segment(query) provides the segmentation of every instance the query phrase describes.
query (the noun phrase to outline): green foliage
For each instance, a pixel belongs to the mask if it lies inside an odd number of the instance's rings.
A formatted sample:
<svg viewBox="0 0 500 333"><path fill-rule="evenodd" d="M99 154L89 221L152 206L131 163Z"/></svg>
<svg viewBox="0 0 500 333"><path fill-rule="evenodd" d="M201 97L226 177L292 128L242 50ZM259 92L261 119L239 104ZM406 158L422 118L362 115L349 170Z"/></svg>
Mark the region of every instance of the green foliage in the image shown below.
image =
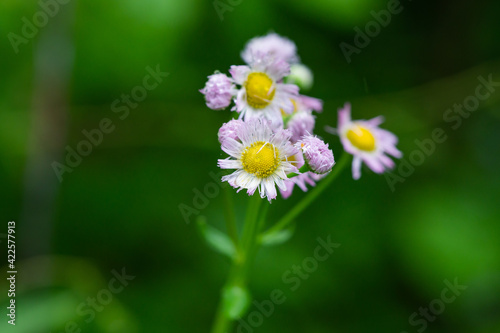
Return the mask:
<svg viewBox="0 0 500 333"><path fill-rule="evenodd" d="M211 248L220 253L232 259L236 256L236 250L232 241L228 236L215 228L208 224L205 217L200 216L197 220L197 226L201 236Z"/></svg>

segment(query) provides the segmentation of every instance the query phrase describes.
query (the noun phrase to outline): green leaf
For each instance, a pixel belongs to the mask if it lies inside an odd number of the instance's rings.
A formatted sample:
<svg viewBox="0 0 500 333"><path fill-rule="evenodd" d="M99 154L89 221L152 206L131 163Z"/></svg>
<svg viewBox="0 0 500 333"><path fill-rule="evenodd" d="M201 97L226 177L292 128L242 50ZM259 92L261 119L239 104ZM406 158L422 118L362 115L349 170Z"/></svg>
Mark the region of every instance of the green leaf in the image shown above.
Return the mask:
<svg viewBox="0 0 500 333"><path fill-rule="evenodd" d="M201 216L197 219L198 229L200 233L209 246L218 252L229 257L230 258L234 258L236 254L236 250L234 245L232 241L228 236L217 229L207 224L205 217Z"/></svg>
<svg viewBox="0 0 500 333"><path fill-rule="evenodd" d="M284 243L290 239L293 235L295 230L295 225L292 225L286 229L277 231L270 234L264 234L261 238L261 244L264 246L269 246L278 245Z"/></svg>
<svg viewBox="0 0 500 333"><path fill-rule="evenodd" d="M250 294L247 289L240 286L230 286L224 288L222 298L223 296L224 312L227 317L231 319L235 319L239 318L243 316L250 305L251 299Z"/></svg>

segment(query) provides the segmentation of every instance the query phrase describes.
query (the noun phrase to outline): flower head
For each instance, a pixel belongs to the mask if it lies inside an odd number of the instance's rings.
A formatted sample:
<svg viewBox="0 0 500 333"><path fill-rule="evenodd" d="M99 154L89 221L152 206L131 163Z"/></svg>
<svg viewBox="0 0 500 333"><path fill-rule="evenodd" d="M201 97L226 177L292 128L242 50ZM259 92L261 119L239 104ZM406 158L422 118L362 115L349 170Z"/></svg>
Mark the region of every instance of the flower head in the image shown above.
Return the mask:
<svg viewBox="0 0 500 333"><path fill-rule="evenodd" d="M218 139L221 144L228 138L230 138L234 140L239 141L239 139L237 133L239 129L243 124L243 121L238 119L238 120L233 119L228 122L223 124L218 133Z"/></svg>
<svg viewBox="0 0 500 333"><path fill-rule="evenodd" d="M265 54L260 53L255 55L254 59L249 66L231 66L230 72L233 78L234 82L241 86L237 93L236 104L232 110L237 110L245 120L257 118L264 118L268 119L276 126L280 126L283 122L281 114L281 109L286 113L292 113L294 108L292 101L298 94L299 89L296 85L280 83L284 76L288 75L289 71L289 64L283 60L275 58Z"/></svg>
<svg viewBox="0 0 500 333"><path fill-rule="evenodd" d="M326 143L320 139L312 135L308 135L299 140L295 145L301 149L304 157L305 162L311 171L318 174L325 174L331 171L335 163L333 153L332 151Z"/></svg>
<svg viewBox="0 0 500 333"><path fill-rule="evenodd" d="M208 76L209 79L206 84L204 88L199 91L205 95L206 104L210 108L216 110L223 109L229 106L231 102L232 98L236 92L234 85L231 80L227 75L219 73Z"/></svg>
<svg viewBox="0 0 500 333"><path fill-rule="evenodd" d="M248 195L253 195L258 187L261 198L267 197L269 201L275 198L277 194L275 185L284 190L286 189L284 181L287 179L286 172L299 172L289 161L289 157L297 153L297 149L293 147L289 140L292 133L288 130L280 129L273 131L270 123L265 120L260 119L244 122L237 131L237 136L241 141L228 137L222 142L221 147L230 157L218 160L219 167L223 169L236 169L234 173L222 177L222 181L226 181L239 191L246 188Z"/></svg>
<svg viewBox="0 0 500 333"><path fill-rule="evenodd" d="M247 44L241 54L242 59L249 65L253 62L254 55L258 53L267 54L275 58L283 60L289 63L294 63L298 61L298 57L296 51L296 46L294 42L275 33L270 33L268 35L251 39Z"/></svg>
<svg viewBox="0 0 500 333"><path fill-rule="evenodd" d="M345 151L354 156L352 167L353 179L359 179L361 175L361 162L365 162L371 170L377 173L383 173L387 169L393 168L395 164L386 154L386 153L396 158L402 157L402 153L396 147L398 139L394 134L386 130L379 128L379 126L383 121L383 117L379 116L370 120L351 120L351 105L347 102L343 108L338 110L338 125L337 134L339 135Z"/></svg>

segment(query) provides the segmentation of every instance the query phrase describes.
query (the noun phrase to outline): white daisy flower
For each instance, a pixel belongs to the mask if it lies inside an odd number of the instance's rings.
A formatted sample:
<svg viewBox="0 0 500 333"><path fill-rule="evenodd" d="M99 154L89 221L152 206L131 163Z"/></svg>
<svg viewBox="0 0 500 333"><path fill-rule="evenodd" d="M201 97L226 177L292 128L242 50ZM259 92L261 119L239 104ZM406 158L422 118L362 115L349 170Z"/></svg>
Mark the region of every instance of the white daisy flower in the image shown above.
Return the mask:
<svg viewBox="0 0 500 333"><path fill-rule="evenodd" d="M281 110L288 114L293 112L294 106L291 100L297 98L299 89L297 85L281 83L282 79L290 73L290 65L283 60L271 56L267 54L255 53L250 66L231 66L230 73L235 83L241 86L237 93L235 101L235 105L232 110L240 113L240 119L242 116L246 120L257 118L265 118L270 120L274 126L280 127L283 123Z"/></svg>
<svg viewBox="0 0 500 333"><path fill-rule="evenodd" d="M385 154L391 155L396 158L402 157L402 152L397 149L396 146L398 139L394 134L386 130L379 128L379 126L383 121L383 117L380 116L369 120L351 120L351 107L349 103L346 103L343 109L339 109L338 116L338 129L326 128L328 132L339 135L344 148L346 152L353 155L352 173L355 180L361 178L361 163L364 162L372 170L377 173L384 173L387 169L391 169L395 166L394 162Z"/></svg>
<svg viewBox="0 0 500 333"><path fill-rule="evenodd" d="M222 150L227 153L230 157L218 160L218 166L223 169L236 169L234 173L222 177L222 181L226 181L239 191L243 189L247 190L248 195L253 195L258 187L261 198L267 197L269 201L276 198L277 194L275 184L282 190L286 190L285 181L287 178L286 173L291 172L298 172L297 168L289 160L291 156L295 155L298 151L290 142L290 138L292 134L289 130L281 129L273 131L271 124L268 121L259 119L243 123L241 127L237 130L237 140L229 137L224 140L221 145Z"/></svg>

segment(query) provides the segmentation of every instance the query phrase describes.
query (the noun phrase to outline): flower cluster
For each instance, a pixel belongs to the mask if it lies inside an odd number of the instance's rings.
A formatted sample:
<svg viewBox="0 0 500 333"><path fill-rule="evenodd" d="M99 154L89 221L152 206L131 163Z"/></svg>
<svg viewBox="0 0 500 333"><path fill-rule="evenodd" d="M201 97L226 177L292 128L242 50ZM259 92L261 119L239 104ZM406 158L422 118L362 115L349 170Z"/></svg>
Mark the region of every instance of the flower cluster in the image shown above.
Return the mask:
<svg viewBox="0 0 500 333"><path fill-rule="evenodd" d="M331 171L335 163L333 153L329 146L313 134L315 123L315 112L322 112L323 104L321 100L299 94L300 88L307 89L311 87L313 79L312 72L304 65L300 63L295 42L271 32L267 36L252 38L240 54L246 65L232 65L229 70L230 76L218 72L209 76L206 85L200 92L204 95L207 106L214 110L224 110L232 104L231 110L239 115L219 128L218 137L222 150L230 156L225 159L219 159L218 164L220 168L237 170L221 179L239 190L245 189L250 196L258 189L261 197L266 197L270 201L277 196L276 185L285 199L290 196L295 185L307 192L306 184L313 185ZM345 151L354 156L353 165L353 178L359 179L362 160L375 172L380 173L394 166L394 162L384 154L388 153L395 157L401 157L401 152L394 147L398 140L393 134L377 127L383 121L379 117L368 121L350 121L350 105L346 104L345 108L339 111L339 128L328 130L340 135Z"/></svg>
<svg viewBox="0 0 500 333"><path fill-rule="evenodd" d="M294 42L274 33L261 37L257 37L249 41L240 55L247 65L234 65L229 68L230 76L217 72L209 77L205 87L199 91L204 94L207 107L216 110L224 109L235 103L230 110L239 114L238 118L223 124L219 131L218 136L222 150L230 156L217 162L220 168L237 170L221 179L239 190L246 189L251 196L258 187L261 198L266 196L270 200L277 197L276 184L285 199L291 194L295 184L306 192L306 183L314 186L316 181L331 170L335 162L332 152L324 142L312 135L315 124L314 112L321 112L323 107L321 100L299 94L299 85L308 89L312 84L312 74L308 68L300 63Z"/></svg>

